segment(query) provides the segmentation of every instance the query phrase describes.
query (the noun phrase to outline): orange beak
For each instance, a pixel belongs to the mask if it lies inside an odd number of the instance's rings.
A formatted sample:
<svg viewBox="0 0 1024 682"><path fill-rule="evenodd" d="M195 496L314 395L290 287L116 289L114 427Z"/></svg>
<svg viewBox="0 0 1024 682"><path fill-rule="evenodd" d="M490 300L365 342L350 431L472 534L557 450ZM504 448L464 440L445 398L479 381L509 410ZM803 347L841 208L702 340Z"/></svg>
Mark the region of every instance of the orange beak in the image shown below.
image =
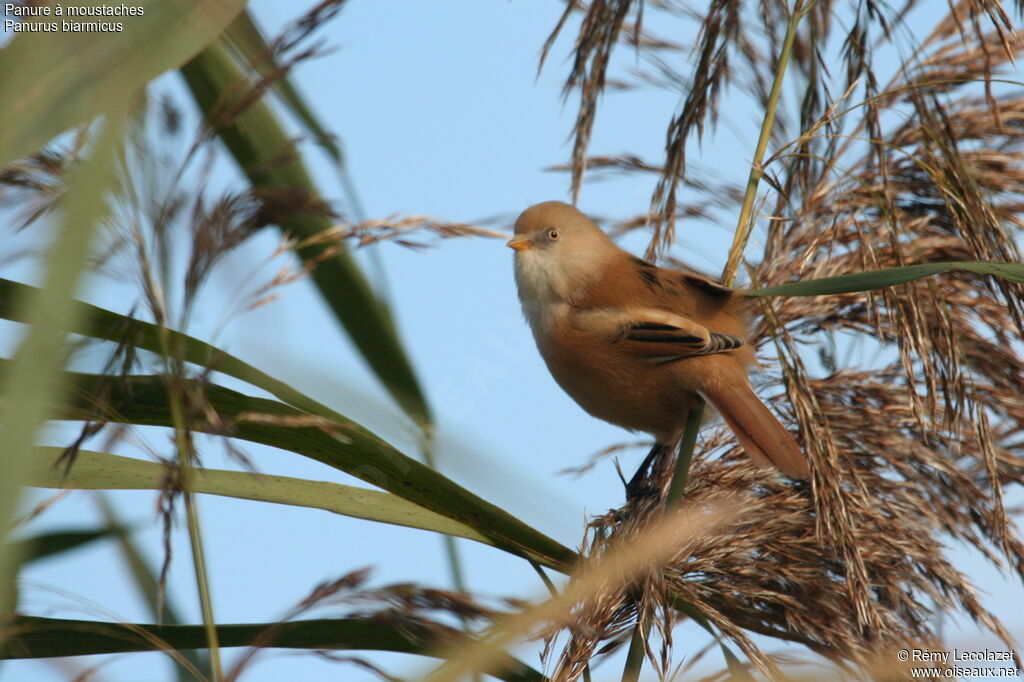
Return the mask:
<svg viewBox="0 0 1024 682"><path fill-rule="evenodd" d="M533 248L533 244L529 240L520 238L515 238L507 242L506 246L515 250L519 251L523 250L527 250Z"/></svg>

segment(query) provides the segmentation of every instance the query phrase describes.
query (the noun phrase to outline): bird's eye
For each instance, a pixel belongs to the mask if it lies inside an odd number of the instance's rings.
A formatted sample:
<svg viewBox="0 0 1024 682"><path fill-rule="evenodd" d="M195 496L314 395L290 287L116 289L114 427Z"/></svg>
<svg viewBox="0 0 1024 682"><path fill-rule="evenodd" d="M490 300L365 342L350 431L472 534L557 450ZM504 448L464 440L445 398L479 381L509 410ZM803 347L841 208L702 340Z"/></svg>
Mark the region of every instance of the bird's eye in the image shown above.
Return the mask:
<svg viewBox="0 0 1024 682"><path fill-rule="evenodd" d="M550 229L547 233L548 238L551 240L555 240L559 239L560 235L557 229Z"/></svg>

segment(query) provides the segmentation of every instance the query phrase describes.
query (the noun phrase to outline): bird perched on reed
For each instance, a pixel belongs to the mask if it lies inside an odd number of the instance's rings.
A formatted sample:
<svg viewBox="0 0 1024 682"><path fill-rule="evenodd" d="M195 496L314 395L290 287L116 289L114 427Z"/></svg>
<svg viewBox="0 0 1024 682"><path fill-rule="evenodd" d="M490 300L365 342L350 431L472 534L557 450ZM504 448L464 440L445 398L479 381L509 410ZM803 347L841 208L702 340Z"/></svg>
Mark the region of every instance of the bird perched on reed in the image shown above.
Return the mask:
<svg viewBox="0 0 1024 682"><path fill-rule="evenodd" d="M752 460L763 466L773 465L792 478L806 478L809 474L806 459L792 436L752 391L746 369L755 362L753 350L746 342L747 329L744 296L698 275L656 267L619 248L592 220L569 204L550 200L527 208L516 221L514 238L506 244L515 251L515 276L520 302L541 354L557 383L588 413L618 426L651 434L657 442L650 458L671 448L681 435L688 413L703 397L718 410Z"/></svg>

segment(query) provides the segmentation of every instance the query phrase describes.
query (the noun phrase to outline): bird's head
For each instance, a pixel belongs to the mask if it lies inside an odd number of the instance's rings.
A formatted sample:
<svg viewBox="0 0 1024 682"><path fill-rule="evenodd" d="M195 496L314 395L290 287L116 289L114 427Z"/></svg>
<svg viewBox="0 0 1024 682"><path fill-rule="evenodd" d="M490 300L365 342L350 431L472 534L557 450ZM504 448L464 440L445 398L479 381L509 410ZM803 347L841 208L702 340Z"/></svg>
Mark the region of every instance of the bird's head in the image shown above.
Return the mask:
<svg viewBox="0 0 1024 682"><path fill-rule="evenodd" d="M619 251L604 232L589 218L571 205L556 200L537 204L525 210L516 221L514 237L506 245L515 250L515 268L517 285L524 304L566 301L590 281L600 276L604 265Z"/></svg>

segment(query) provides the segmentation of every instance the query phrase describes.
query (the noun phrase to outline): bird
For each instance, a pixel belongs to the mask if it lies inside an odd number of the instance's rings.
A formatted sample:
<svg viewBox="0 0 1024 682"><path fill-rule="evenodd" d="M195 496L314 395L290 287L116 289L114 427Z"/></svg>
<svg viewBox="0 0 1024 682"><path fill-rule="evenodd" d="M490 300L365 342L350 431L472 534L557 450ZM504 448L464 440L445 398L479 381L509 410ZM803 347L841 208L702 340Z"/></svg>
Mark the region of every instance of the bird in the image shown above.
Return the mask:
<svg viewBox="0 0 1024 682"><path fill-rule="evenodd" d="M752 390L747 370L756 364L754 351L747 340L748 303L743 293L696 274L658 267L617 246L598 225L574 206L558 201L546 201L527 208L516 220L513 238L506 245L514 250L514 277L523 312L541 355L557 384L590 415L629 430L650 434L656 442L644 466L657 454L669 451L681 436L689 412L706 401L716 408L752 461L763 467L774 467L793 479L809 478L809 466L797 442Z"/></svg>

